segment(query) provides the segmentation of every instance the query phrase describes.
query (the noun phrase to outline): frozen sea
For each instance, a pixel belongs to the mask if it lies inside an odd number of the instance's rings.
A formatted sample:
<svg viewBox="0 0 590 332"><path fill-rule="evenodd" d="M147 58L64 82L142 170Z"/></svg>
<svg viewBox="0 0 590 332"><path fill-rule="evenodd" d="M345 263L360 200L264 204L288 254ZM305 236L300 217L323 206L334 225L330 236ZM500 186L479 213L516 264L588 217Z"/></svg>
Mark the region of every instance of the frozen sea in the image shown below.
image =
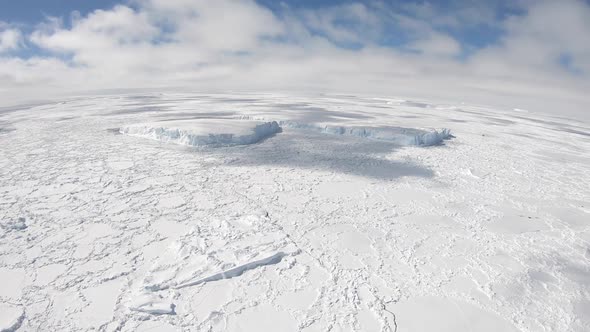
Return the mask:
<svg viewBox="0 0 590 332"><path fill-rule="evenodd" d="M590 123L523 110L395 98L342 95L149 93L71 98L55 102L0 108L0 331L411 331L590 331Z"/></svg>

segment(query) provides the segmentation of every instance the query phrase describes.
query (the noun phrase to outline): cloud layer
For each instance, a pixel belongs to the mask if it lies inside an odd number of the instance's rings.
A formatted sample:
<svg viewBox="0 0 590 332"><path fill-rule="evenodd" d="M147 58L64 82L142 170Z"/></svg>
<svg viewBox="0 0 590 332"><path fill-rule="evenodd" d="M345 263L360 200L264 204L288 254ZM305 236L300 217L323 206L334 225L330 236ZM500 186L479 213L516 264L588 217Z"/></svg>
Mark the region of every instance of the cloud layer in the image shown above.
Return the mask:
<svg viewBox="0 0 590 332"><path fill-rule="evenodd" d="M310 8L292 7L283 3L270 8L254 1L217 0L133 0L106 10L97 10L85 16L75 13L63 18L50 17L32 28L0 21L0 95L5 103L95 90L141 88L183 88L195 91L256 90L289 90L323 92L338 92L435 98L453 101L480 102L499 106L536 109L566 115L585 116L590 99L586 95L590 88L590 6L582 0L512 2L511 8L498 14L498 4L492 1L472 2L451 1L449 6L442 8L430 3L391 5L380 2L354 3ZM479 31L495 31L499 34L493 38L468 37Z"/></svg>

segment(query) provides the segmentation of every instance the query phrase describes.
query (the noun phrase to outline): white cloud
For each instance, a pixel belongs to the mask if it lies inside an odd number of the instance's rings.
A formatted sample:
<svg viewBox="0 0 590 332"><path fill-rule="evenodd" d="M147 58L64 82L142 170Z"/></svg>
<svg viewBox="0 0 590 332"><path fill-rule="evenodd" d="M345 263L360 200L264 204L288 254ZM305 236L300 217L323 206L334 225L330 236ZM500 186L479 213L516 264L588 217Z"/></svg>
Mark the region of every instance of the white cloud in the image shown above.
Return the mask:
<svg viewBox="0 0 590 332"><path fill-rule="evenodd" d="M310 9L297 11L293 14L298 15L304 25L312 32L321 34L330 40L339 43L358 43L365 44L372 41L377 37L380 32L381 19L376 13L369 10L366 5L359 3L353 3L336 6L328 7L312 10Z"/></svg>
<svg viewBox="0 0 590 332"><path fill-rule="evenodd" d="M130 45L148 44L158 35L159 30L149 22L145 13L135 11L129 7L117 6L108 11L97 10L85 18L80 18L73 20L71 28L64 28L62 23L57 19L53 18L50 22L32 33L31 39L36 45L49 50L61 52L78 52L83 53L89 51L97 52L104 51L109 51L115 48Z"/></svg>
<svg viewBox="0 0 590 332"><path fill-rule="evenodd" d="M461 47L459 43L454 39L449 36L442 34L436 33L432 33L425 39L421 39L409 45L410 49L419 51L423 53L435 56L454 56L459 55L461 51Z"/></svg>
<svg viewBox="0 0 590 332"><path fill-rule="evenodd" d="M500 43L476 52L467 60L456 60L463 47L459 42L438 29L438 25L482 24L467 21L468 13L454 16L444 13L437 14L437 7L425 5L414 10L417 14L403 14L383 5L349 4L316 9L293 9L285 6L278 15L253 1L221 0L134 0L131 6L116 6L109 10L98 10L84 17L74 15L70 26L53 17L40 25L27 37L30 44L55 54L48 57L23 59L13 56L0 57L0 93L5 97L29 98L32 92L48 95L55 93L97 89L175 87L206 89L285 89L386 94L444 98L450 100L481 101L511 107L549 109L559 104L572 110L584 110L589 103L586 91L590 86L590 40L590 6L578 0L522 2L527 14L492 23L488 9L484 10L486 25L495 24L506 32ZM400 49L381 45L379 41L396 33L404 34L408 40ZM557 61L563 52L572 59L570 65L587 74L573 73ZM19 45L23 39L6 38L0 45ZM342 47L341 43L358 43L359 50ZM388 19L400 30L392 32Z"/></svg>
<svg viewBox="0 0 590 332"><path fill-rule="evenodd" d="M561 54L567 53L575 59L582 61L590 59L590 18L590 7L581 1L569 0L563 0L558 2L550 1L539 2L530 7L526 16L509 18L505 26L507 33L500 45L492 46L482 52L482 56L506 62L510 62L514 65L529 66L541 69L552 64L558 65L557 60ZM590 73L590 67L585 67L584 70Z"/></svg>
<svg viewBox="0 0 590 332"><path fill-rule="evenodd" d="M181 43L192 44L199 47L203 51L222 51L233 52L248 51L259 46L261 37L273 37L282 33L283 25L273 14L270 10L258 5L253 1L236 1L232 0L212 1L206 1L202 0L194 1L174 0L170 1L160 0L147 0L139 2L144 5L147 13L154 19L161 22L168 22L173 30L172 38Z"/></svg>
<svg viewBox="0 0 590 332"><path fill-rule="evenodd" d="M0 53L8 51L15 50L21 47L22 43L22 33L17 28L12 28L8 25L0 22Z"/></svg>

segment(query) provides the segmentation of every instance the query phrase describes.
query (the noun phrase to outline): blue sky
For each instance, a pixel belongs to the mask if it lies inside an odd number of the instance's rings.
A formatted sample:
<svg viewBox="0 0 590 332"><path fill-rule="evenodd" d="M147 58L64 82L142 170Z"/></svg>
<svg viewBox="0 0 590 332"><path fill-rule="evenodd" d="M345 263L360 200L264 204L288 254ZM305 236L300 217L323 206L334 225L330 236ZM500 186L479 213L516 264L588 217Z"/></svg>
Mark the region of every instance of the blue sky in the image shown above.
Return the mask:
<svg viewBox="0 0 590 332"><path fill-rule="evenodd" d="M71 12L76 10L83 14L90 12L97 9L108 9L118 3L122 3L122 1L110 0L19 0L15 1L3 1L0 12L0 21L33 24L43 20L45 16L67 16Z"/></svg>
<svg viewBox="0 0 590 332"><path fill-rule="evenodd" d="M86 0L82 1L70 0L21 0L4 2L0 11L0 21L9 22L20 25L26 30L41 22L47 17L62 17L66 18L75 10L84 16L98 9L107 10L118 4L135 5L132 1L110 0ZM493 12L494 16L501 19L507 16L521 13L520 7L513 1L441 0L428 2L423 0L406 0L404 1L387 1L383 2L389 7L405 14L414 15L408 8L428 5L436 9L439 14L450 15L458 9L473 8L479 8L488 12ZM467 54L475 48L479 48L494 43L502 34L501 26L490 24L471 24L466 26L440 26L436 28L454 37L462 43ZM354 3L354 1L340 0L288 0L284 1L268 0L257 0L259 4L267 7L280 15L285 6L295 9L319 9L328 7ZM387 32L379 42L385 45L398 46L406 42L408 38L402 33L394 20L390 20L386 28ZM374 6L382 2L374 1L360 1L368 6ZM340 24L347 24L344 19ZM344 46L356 47L354 44ZM67 18L63 23L68 24ZM26 55L31 55L29 50Z"/></svg>

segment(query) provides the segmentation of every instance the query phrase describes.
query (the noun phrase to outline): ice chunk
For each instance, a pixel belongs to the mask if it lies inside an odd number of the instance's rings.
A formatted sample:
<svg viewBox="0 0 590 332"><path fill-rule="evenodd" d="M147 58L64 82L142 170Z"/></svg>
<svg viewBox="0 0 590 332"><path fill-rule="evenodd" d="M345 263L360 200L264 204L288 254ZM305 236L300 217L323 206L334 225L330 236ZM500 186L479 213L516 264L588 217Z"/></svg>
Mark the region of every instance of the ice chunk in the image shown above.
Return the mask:
<svg viewBox="0 0 590 332"><path fill-rule="evenodd" d="M143 294L136 297L130 306L130 310L156 315L175 315L175 305L169 301L166 300L161 297L150 294Z"/></svg>
<svg viewBox="0 0 590 332"><path fill-rule="evenodd" d="M24 311L22 307L4 303L0 305L0 331L5 332L3 331L9 332L16 331L21 325L25 317Z"/></svg>
<svg viewBox="0 0 590 332"><path fill-rule="evenodd" d="M173 121L163 121L151 123L137 124L125 126L120 128L120 132L128 135L142 137L184 145L195 146L229 146L254 144L281 131L279 124L275 121L270 122L254 121L234 119L201 119L197 120Z"/></svg>
<svg viewBox="0 0 590 332"><path fill-rule="evenodd" d="M289 264L279 264L284 260L289 260L288 256L294 256L299 253L299 249L282 230L272 223L266 211L256 211L252 214L237 215L228 219L220 220L212 219L198 228L192 229L177 240L169 244L167 249L161 253L144 278L141 291L157 292L169 289L180 289L220 280L241 277L249 271L263 267L277 264L276 269L284 269ZM209 242L204 241L203 234L214 234L225 240Z"/></svg>
<svg viewBox="0 0 590 332"><path fill-rule="evenodd" d="M27 228L26 222L26 218L22 217L17 218L19 219L8 221L2 224L0 224L0 227L8 231L12 230L17 231L23 230Z"/></svg>
<svg viewBox="0 0 590 332"><path fill-rule="evenodd" d="M270 255L258 260L239 265L233 268L199 279L191 281L179 285L175 288L183 288L198 285L202 283L220 280L224 279L228 279L240 276L245 272L262 266L271 265L279 263L287 254L279 252L274 254Z"/></svg>
<svg viewBox="0 0 590 332"><path fill-rule="evenodd" d="M439 144L443 141L452 137L449 129L443 129L439 131L435 130L427 131L427 130L407 128L387 126L376 127L364 126L351 126L323 125L302 123L291 121L280 121L280 127L309 130L318 132L337 135L356 136L360 137L393 142L400 145L409 146L430 146Z"/></svg>

